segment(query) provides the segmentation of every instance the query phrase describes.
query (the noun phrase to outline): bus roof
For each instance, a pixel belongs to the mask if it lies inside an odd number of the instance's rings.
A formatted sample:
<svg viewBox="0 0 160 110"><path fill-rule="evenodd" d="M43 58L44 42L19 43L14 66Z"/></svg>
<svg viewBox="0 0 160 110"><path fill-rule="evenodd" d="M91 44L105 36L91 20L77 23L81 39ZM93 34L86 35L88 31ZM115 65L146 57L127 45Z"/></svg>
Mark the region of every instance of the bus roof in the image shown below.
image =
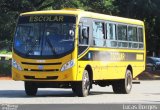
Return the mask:
<svg viewBox="0 0 160 110"><path fill-rule="evenodd" d="M138 20L134 19L127 18L114 16L103 14L97 13L86 11L79 9L72 9L68 8L70 9L55 10L51 10L39 11L35 11L23 13L19 16L28 15L40 15L44 14L42 15L47 14L65 14L74 15L82 17L86 17L98 19L111 21L125 23L133 24L138 25L144 25L143 21Z"/></svg>

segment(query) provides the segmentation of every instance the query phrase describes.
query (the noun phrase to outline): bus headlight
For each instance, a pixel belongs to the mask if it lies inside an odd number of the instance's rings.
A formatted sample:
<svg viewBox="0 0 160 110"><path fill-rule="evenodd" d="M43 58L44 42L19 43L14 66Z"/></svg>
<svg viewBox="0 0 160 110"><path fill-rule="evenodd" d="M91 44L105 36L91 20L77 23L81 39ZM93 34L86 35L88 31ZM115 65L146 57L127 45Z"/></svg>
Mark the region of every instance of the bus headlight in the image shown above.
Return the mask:
<svg viewBox="0 0 160 110"><path fill-rule="evenodd" d="M61 69L61 71L64 71L74 66L75 65L75 61L74 60L70 60L70 61L63 65Z"/></svg>
<svg viewBox="0 0 160 110"><path fill-rule="evenodd" d="M12 66L17 69L21 71L22 69L20 65L13 59L12 60Z"/></svg>

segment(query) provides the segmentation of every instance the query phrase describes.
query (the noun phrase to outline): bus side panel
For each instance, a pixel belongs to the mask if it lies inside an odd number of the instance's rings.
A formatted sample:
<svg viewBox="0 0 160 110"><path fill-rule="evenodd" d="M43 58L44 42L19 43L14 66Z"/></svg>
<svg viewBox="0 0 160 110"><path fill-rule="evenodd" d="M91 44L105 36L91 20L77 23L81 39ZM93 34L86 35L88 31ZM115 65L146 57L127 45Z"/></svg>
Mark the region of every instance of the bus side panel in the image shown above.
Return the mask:
<svg viewBox="0 0 160 110"><path fill-rule="evenodd" d="M117 79L124 79L126 69L124 68L126 67L118 66L117 62L109 62L109 63L105 61L78 61L78 75L77 80L81 80L83 72L86 66L89 65L92 67L93 75L93 80L99 80L114 79L112 80Z"/></svg>
<svg viewBox="0 0 160 110"><path fill-rule="evenodd" d="M78 61L79 72L77 73L82 74L86 66L89 65L92 67L93 75L93 80L97 80L116 79L123 79L125 78L125 74L128 67L131 66L132 70L131 70L133 73L133 77L135 77L143 71L144 71L145 67L144 65L145 65L144 53L142 53L142 51L138 53L136 52L127 52L119 51L120 55L124 53L126 56L126 58L124 59L118 60L117 61L117 57L111 57L116 58L116 59L109 58L111 55L107 56L103 56L108 58L108 59L108 60L96 59L95 55L92 55L93 58L90 58L93 60L87 60L83 61L83 60ZM104 51L103 49L103 53L113 53L110 51L106 50ZM135 57L141 55L143 57ZM88 54L85 55L85 59L87 55ZM118 59L120 59L119 57Z"/></svg>
<svg viewBox="0 0 160 110"><path fill-rule="evenodd" d="M133 69L133 78L134 78L140 74L145 70L145 62L136 62L135 65L134 64L132 71Z"/></svg>

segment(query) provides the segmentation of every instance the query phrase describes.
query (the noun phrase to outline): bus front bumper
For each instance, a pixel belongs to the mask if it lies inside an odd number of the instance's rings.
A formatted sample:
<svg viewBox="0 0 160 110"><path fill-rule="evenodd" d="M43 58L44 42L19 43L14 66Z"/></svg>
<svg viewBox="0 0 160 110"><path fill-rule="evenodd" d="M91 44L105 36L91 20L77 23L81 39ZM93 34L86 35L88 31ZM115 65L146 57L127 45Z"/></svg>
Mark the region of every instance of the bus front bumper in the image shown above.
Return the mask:
<svg viewBox="0 0 160 110"><path fill-rule="evenodd" d="M76 75L77 75L76 72L78 72L74 69L71 69L73 68L67 70L63 72L59 71L55 72L43 72L43 71L41 72L37 71L39 72L33 71L20 71L16 69L13 66L12 68L12 79L18 81L77 81L76 78L77 80Z"/></svg>

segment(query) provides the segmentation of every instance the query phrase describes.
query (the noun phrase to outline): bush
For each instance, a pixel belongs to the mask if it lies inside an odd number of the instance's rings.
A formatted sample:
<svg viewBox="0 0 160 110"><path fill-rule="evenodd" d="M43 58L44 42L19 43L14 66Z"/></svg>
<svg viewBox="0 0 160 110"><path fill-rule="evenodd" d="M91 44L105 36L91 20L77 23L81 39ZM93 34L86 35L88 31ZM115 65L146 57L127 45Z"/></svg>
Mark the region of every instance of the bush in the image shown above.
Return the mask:
<svg viewBox="0 0 160 110"><path fill-rule="evenodd" d="M11 60L6 60L4 61L0 61L0 77L3 76L11 76Z"/></svg>
<svg viewBox="0 0 160 110"><path fill-rule="evenodd" d="M12 50L12 43L13 42L9 41L5 40L7 41L0 41L0 54L11 54Z"/></svg>
<svg viewBox="0 0 160 110"><path fill-rule="evenodd" d="M4 49L2 50L0 50L0 54L12 54L12 52L10 51L8 51Z"/></svg>

